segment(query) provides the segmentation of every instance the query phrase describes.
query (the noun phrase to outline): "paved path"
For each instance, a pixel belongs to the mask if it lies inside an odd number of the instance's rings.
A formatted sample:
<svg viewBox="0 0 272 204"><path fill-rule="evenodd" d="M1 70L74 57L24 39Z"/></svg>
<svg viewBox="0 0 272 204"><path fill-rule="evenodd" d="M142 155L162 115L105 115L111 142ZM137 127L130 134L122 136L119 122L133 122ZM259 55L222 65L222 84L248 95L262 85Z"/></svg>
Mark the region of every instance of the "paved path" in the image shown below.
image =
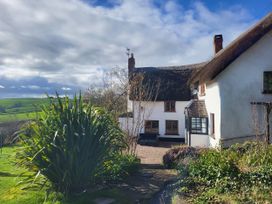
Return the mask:
<svg viewBox="0 0 272 204"><path fill-rule="evenodd" d="M174 181L177 177L177 172L174 170L165 169L162 164L162 157L172 146L176 145L180 145L180 143L166 142L160 142L157 147L151 146L138 145L136 151L137 155L141 160L141 164L139 172L127 178L124 182L117 185L118 189L128 196L133 202L138 204L141 203L149 203L153 197L163 189L167 183ZM95 203L102 204L111 204L115 200L108 200L105 198L101 198Z"/></svg>
<svg viewBox="0 0 272 204"><path fill-rule="evenodd" d="M157 147L151 146L137 145L136 153L137 155L141 160L141 164L150 164L150 165L154 164L159 165L157 164L162 164L162 158L165 153L173 146L178 145L182 144L181 143L165 142L160 142L158 146Z"/></svg>

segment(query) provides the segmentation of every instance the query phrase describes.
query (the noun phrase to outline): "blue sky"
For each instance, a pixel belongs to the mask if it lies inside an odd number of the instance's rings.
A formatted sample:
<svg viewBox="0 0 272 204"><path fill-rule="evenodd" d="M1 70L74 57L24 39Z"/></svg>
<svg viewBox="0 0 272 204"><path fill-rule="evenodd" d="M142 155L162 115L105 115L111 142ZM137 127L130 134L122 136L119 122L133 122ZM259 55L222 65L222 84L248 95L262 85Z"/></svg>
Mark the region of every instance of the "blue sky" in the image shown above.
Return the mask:
<svg viewBox="0 0 272 204"><path fill-rule="evenodd" d="M210 0L201 1L185 0L112 0L103 1L99 0L30 0L26 1L16 0L0 0L0 98L11 97L40 97L46 92L50 94L57 90L62 93L71 94L80 89L84 91L90 86L101 86L105 80L106 73L114 67L126 67L126 59L125 50L127 46L134 52L136 59L136 66L151 66L176 65L201 62L211 59L213 54L212 41L213 34L223 33L225 46L266 14L272 11L272 0L243 0L239 1L229 0L222 1Z"/></svg>

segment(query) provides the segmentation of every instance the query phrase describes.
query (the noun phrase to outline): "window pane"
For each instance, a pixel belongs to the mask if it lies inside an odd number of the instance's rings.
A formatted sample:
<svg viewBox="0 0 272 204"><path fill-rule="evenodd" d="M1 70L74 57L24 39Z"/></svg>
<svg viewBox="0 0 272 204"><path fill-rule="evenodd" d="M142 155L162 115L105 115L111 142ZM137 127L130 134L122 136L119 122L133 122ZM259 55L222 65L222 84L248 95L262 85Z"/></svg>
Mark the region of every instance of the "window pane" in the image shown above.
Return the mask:
<svg viewBox="0 0 272 204"><path fill-rule="evenodd" d="M176 121L172 120L166 120L166 134L178 134L178 121L174 120Z"/></svg>
<svg viewBox="0 0 272 204"><path fill-rule="evenodd" d="M264 84L263 85L264 91L268 92L272 91L272 72L270 71L266 71L265 73L264 71L263 82Z"/></svg>
<svg viewBox="0 0 272 204"><path fill-rule="evenodd" d="M145 133L149 133L158 134L159 132L159 127L158 129L159 125L159 121L155 121L149 120L151 121L146 121L145 124Z"/></svg>
<svg viewBox="0 0 272 204"><path fill-rule="evenodd" d="M153 129L154 128L158 128L158 121L153 121L152 124Z"/></svg>
<svg viewBox="0 0 272 204"><path fill-rule="evenodd" d="M191 132L194 133L207 134L207 118L191 118Z"/></svg>

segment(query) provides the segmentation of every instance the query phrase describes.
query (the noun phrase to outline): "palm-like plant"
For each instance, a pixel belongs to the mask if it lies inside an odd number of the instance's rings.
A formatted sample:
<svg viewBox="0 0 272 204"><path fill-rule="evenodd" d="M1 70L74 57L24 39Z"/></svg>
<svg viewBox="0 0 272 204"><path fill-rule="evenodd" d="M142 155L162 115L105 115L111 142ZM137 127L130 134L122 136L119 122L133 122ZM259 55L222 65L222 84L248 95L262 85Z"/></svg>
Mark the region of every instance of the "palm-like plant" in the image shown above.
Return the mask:
<svg viewBox="0 0 272 204"><path fill-rule="evenodd" d="M65 194L69 194L80 191L84 189L94 182L95 171L100 168L102 164L109 155L117 151L121 151L124 146L123 133L107 113L101 109L93 107L91 104L84 105L81 96L74 98L73 102L67 98L62 99L57 95L57 101L51 101L50 107L43 107L40 119L32 123L27 127L22 139L24 146L23 152L20 157L23 164L45 177L53 186L56 190Z"/></svg>

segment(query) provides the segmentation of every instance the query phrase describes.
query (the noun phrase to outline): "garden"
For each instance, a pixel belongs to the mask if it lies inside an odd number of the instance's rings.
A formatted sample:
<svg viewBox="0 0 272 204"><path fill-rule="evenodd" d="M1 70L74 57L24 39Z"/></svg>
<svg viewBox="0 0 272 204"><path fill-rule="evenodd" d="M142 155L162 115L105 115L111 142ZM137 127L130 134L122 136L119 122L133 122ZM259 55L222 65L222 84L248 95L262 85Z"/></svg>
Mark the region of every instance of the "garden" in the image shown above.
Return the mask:
<svg viewBox="0 0 272 204"><path fill-rule="evenodd" d="M172 186L175 190L172 200L173 203L179 203L181 199L189 203L272 203L272 145L269 145L262 142L245 142L247 143L234 145L227 149L199 149L191 147L187 147L183 146L174 148L168 151L163 158L165 167L170 168L176 168L179 173L179 180Z"/></svg>
<svg viewBox="0 0 272 204"><path fill-rule="evenodd" d="M28 122L23 128L16 144L5 146L0 151L0 192L2 196L0 198L0 203L95 203L95 199L102 197L106 198L110 195L114 199L115 203L126 203L130 202L121 192L110 186L123 180L128 176L133 174L138 171L140 160L133 154L128 154L126 150L128 148L126 143L125 136L111 115L101 108L95 107L90 104L84 104L81 96L80 96L71 100L67 98L59 98L55 101L43 106L37 120Z"/></svg>

